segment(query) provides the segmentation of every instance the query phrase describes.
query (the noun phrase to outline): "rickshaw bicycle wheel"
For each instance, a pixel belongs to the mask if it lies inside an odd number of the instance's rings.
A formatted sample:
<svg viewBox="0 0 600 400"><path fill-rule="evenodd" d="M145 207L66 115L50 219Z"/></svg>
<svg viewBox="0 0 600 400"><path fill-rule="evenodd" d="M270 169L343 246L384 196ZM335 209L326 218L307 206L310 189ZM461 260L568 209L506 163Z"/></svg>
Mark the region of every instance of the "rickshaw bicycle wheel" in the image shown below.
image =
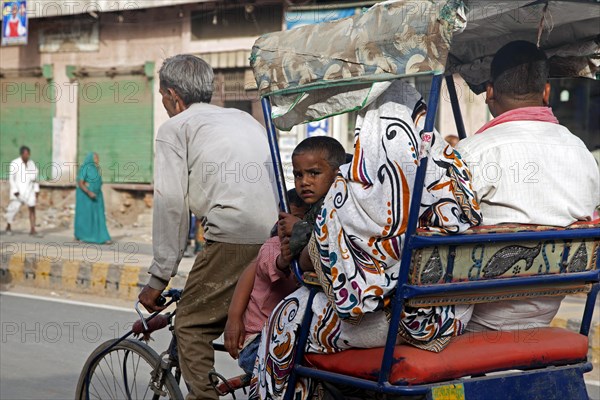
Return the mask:
<svg viewBox="0 0 600 400"><path fill-rule="evenodd" d="M113 400L122 399L165 399L182 400L183 396L176 380L170 372L164 371L163 385L160 389L161 393L157 393L151 387L154 372L160 364L161 360L158 354L146 344L139 341L123 340L99 358L98 357L117 340L110 340L100 345L88 358L81 373L77 386L76 399L80 400L109 399ZM86 379L90 375L88 380L89 392L86 388Z"/></svg>

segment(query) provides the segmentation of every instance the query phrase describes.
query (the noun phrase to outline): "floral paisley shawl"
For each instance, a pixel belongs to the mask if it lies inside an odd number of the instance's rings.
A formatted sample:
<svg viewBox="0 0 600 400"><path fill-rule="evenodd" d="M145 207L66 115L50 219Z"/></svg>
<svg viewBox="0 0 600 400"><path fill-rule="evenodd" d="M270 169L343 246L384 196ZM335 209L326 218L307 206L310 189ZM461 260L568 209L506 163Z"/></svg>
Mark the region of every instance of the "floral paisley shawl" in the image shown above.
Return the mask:
<svg viewBox="0 0 600 400"><path fill-rule="evenodd" d="M398 80L381 96L358 116L355 135L354 157L351 163L344 165L326 197L316 224L316 236L321 258L321 282L338 316L350 322L358 322L364 314L387 309L400 272L400 256L408 221L410 200L417 168L421 138L419 133L424 122L425 106L420 95L412 85L405 80ZM421 206L419 224L441 232L458 233L480 223L481 218L471 185L471 174L458 154L438 134L434 132ZM449 338L462 333L464 326L454 315L454 306L421 309L405 309L402 314L401 335L414 345L437 351L446 344ZM441 339L436 345L430 342Z"/></svg>
<svg viewBox="0 0 600 400"><path fill-rule="evenodd" d="M425 109L421 97L407 80L396 81L386 92L360 113L357 124L353 162L344 165L324 200L309 247L316 254L318 275L324 291L316 293L311 307L313 314L306 348L307 352L332 353L352 348L380 347L384 345L389 325L387 318L390 299L400 272L400 256L408 220L410 198L417 167ZM441 232L458 233L482 221L470 184L471 176L459 155L434 132L432 142L420 212L419 224ZM282 301L275 309L263 331L250 392L250 399L282 399L295 361L300 324L307 310L309 289L302 287ZM412 309L406 308L402 314L400 336L413 345L433 351L440 351L453 336L461 333L470 316L471 307L450 306ZM296 382L294 399L306 400L315 393L316 381L300 377Z"/></svg>

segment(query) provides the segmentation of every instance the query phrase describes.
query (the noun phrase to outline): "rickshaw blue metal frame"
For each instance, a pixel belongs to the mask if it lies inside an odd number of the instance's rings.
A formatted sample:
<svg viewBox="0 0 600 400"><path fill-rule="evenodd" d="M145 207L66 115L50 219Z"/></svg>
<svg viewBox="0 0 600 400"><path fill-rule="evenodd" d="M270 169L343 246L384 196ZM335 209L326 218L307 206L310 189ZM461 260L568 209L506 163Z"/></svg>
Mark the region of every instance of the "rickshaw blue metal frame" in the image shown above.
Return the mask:
<svg viewBox="0 0 600 400"><path fill-rule="evenodd" d="M466 290L510 288L518 285L581 282L593 283L592 289L588 294L579 333L588 336L590 329L595 302L600 288L600 254L597 258L596 269L590 271L560 275L538 276L458 283L447 285L415 286L408 284L412 250L430 246L519 241L600 238L600 229L594 228L560 231L556 230L514 233L491 233L429 237L417 235L418 217L428 159L424 156L421 160L416 174L405 241L402 251L400 275L393 301L393 309L378 380L371 381L307 367L302 365L312 315L311 304L317 289L312 288L307 307L307 311L303 319L295 356L296 362L289 380L285 399L292 399L297 376L302 376L382 393L401 395L413 395L426 394L431 399L431 390L435 386L457 383L463 385L466 399L499 399L524 398L533 395L543 398L585 398L586 392L583 373L591 371L592 365L587 362L567 366L538 368L526 365L521 367L530 370L504 374L501 379L485 376L456 381L409 386L395 385L390 382L390 373L394 361L393 355L399 328L400 314L406 300L416 296L455 292ZM276 130L273 122L269 97L262 97L262 103L281 209L289 213L282 165L278 147ZM443 74L433 75L424 128L424 132L432 132L439 101ZM458 133L461 139L466 136L452 76L446 76L447 84ZM302 283L302 272L295 261L292 267L298 279ZM555 386L546 384L555 381Z"/></svg>

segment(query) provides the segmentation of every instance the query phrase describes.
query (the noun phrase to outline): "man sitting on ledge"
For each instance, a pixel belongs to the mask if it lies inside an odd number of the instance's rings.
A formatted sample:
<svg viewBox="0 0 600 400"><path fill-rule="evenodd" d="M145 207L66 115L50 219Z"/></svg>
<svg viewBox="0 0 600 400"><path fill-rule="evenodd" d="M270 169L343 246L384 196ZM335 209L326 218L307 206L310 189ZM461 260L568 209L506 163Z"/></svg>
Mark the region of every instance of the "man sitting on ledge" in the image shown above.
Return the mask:
<svg viewBox="0 0 600 400"><path fill-rule="evenodd" d="M494 119L483 126L475 135L460 142L457 149L473 173L473 187L482 212L484 225L511 223L548 225L565 227L579 220L590 220L595 208L600 202L600 181L598 168L592 155L580 139L559 123L548 106L550 91L548 62L545 54L532 43L524 41L515 41L504 46L496 54L491 65L491 79L486 88L486 102ZM556 314L564 297L556 296L513 301L477 304L466 330L516 330L548 325Z"/></svg>

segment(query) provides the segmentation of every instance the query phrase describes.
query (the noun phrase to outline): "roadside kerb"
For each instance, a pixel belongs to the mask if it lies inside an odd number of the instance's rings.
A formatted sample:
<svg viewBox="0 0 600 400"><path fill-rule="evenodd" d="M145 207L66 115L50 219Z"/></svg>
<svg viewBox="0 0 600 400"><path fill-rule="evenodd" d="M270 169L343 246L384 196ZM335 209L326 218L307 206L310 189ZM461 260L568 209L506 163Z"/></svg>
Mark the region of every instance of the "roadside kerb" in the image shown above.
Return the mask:
<svg viewBox="0 0 600 400"><path fill-rule="evenodd" d="M0 285L17 285L79 293L85 293L103 296L115 297L127 300L135 300L139 292L148 280L148 268L141 266L100 262L92 263L87 261L73 260L64 260L52 261L34 254L0 254ZM188 273L179 272L171 281L171 287L183 288Z"/></svg>

